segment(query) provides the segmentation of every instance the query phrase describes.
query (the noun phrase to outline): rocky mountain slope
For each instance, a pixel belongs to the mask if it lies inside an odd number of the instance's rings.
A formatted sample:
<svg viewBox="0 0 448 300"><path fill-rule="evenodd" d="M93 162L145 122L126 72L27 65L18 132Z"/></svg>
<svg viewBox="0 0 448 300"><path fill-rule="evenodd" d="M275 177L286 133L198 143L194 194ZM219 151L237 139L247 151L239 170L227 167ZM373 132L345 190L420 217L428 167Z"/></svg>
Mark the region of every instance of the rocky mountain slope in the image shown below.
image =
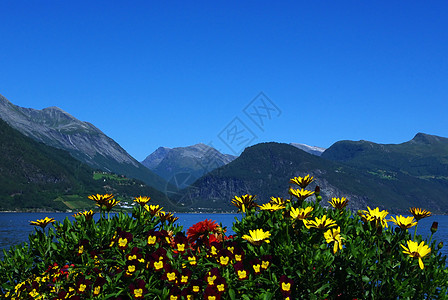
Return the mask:
<svg viewBox="0 0 448 300"><path fill-rule="evenodd" d="M123 148L93 125L87 122L83 122L79 120L57 107L51 107L40 110L19 107L11 103L4 97L0 94L0 118L7 122L11 126L25 135L45 144L50 146L68 151L72 156L94 168L125 175L134 178L139 179L156 188L162 191L166 186L166 181L161 178L146 168L128 154Z"/></svg>
<svg viewBox="0 0 448 300"><path fill-rule="evenodd" d="M142 163L144 165L160 176L181 188L183 188L191 184L200 177L209 172L217 168L227 164L234 160L236 156L221 153L213 147L201 143L192 146L171 148L161 147L148 156Z"/></svg>
<svg viewBox="0 0 448 300"><path fill-rule="evenodd" d="M290 143L290 145L291 145L306 152L317 156L321 156L322 154L326 149L321 147L314 146L310 146L305 144L297 143Z"/></svg>
<svg viewBox="0 0 448 300"><path fill-rule="evenodd" d="M75 159L66 151L47 146L28 137L10 127L7 123L0 119L0 210L59 210L64 211L68 209L94 208L93 202L87 199L87 195L99 193L112 193L121 198L131 198L141 195L151 196L153 202L163 205L167 204L165 195L151 187L145 185L141 182L120 177L119 182L112 180L114 176L101 174L101 180L95 180L93 175L94 171L91 167Z"/></svg>

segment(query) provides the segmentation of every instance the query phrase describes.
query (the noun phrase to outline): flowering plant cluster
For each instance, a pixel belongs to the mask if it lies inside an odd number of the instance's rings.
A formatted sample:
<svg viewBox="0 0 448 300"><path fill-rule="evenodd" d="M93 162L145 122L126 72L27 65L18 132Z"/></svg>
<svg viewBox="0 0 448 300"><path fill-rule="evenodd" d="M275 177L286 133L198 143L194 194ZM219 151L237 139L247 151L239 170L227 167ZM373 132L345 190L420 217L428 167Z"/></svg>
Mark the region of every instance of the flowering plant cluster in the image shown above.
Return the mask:
<svg viewBox="0 0 448 300"><path fill-rule="evenodd" d="M243 215L233 223L234 236L227 236L223 227L210 220L205 220L194 225L185 232L176 222L177 218L157 205L150 205L150 197L138 197L132 214L119 213L112 216L108 214L118 202L110 195L93 195L89 197L98 206L100 218L95 222L93 210L77 213L73 223L66 219L62 224L49 218L31 222L37 229L29 238L29 244L12 247L0 263L0 296L11 299L167 299L171 300L192 299L392 299L401 298L418 299L447 297L448 272L445 268L445 258L438 251L442 246L431 239L437 228L437 223L432 226L429 241L409 232L412 227L416 228L420 219L431 216L431 212L412 207L410 217L398 216L387 219L388 212L377 208L352 213L347 207L348 200L344 198L331 198L328 209L323 206L319 190L310 191L306 188L315 178L308 176L291 178L290 183L298 187L289 187L289 199L272 197L269 203L258 205L254 195L237 196L231 201Z"/></svg>

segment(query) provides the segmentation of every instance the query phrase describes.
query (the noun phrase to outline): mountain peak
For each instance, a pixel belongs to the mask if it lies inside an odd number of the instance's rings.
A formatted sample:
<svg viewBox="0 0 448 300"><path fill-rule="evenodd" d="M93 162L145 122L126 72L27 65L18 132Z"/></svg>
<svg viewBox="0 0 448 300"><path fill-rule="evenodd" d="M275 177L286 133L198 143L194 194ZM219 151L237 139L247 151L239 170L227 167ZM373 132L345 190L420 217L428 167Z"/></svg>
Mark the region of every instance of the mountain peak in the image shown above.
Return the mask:
<svg viewBox="0 0 448 300"><path fill-rule="evenodd" d="M314 155L319 156L326 150L325 148L314 146L310 146L305 144L297 143L291 143L289 144L297 148Z"/></svg>
<svg viewBox="0 0 448 300"><path fill-rule="evenodd" d="M443 142L448 142L448 138L440 137L439 136L422 133L417 133L411 141L411 142L425 144L431 144Z"/></svg>
<svg viewBox="0 0 448 300"><path fill-rule="evenodd" d="M56 106L50 106L52 107L48 107L41 110L46 111L57 111L65 114L69 114L60 108Z"/></svg>
<svg viewBox="0 0 448 300"><path fill-rule="evenodd" d="M146 157L141 163L146 167L152 170L165 158L172 149L167 147L159 147L151 154Z"/></svg>

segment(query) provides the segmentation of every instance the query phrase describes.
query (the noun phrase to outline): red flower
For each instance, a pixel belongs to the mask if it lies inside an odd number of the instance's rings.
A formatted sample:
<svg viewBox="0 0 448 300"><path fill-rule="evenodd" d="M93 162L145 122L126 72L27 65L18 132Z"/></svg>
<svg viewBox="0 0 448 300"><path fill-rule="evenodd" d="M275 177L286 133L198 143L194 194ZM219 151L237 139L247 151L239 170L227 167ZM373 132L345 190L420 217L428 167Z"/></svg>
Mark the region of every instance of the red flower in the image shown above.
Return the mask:
<svg viewBox="0 0 448 300"><path fill-rule="evenodd" d="M197 223L191 226L187 231L187 236L190 243L194 244L198 243L208 245L209 236L210 234L219 233L222 231L219 225L214 221L206 219L206 220Z"/></svg>

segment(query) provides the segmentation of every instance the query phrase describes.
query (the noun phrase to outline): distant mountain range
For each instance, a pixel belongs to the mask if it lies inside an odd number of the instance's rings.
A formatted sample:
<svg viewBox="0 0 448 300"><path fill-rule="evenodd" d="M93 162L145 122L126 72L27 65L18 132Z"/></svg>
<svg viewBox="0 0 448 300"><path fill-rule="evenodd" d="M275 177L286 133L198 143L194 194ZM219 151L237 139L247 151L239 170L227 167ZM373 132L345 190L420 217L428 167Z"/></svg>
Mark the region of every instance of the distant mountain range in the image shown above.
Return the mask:
<svg viewBox="0 0 448 300"><path fill-rule="evenodd" d="M139 179L143 181L147 184L159 190L164 190L167 184L165 180L152 172L142 165L126 152L123 148L93 125L87 122L83 122L75 118L68 113L56 107L51 107L40 110L19 107L11 103L4 97L0 94L0 118L7 122L11 126L30 138L50 146L68 151L75 158L86 163L92 167L98 169L119 174L123 174L129 177Z"/></svg>
<svg viewBox="0 0 448 300"><path fill-rule="evenodd" d="M323 152L321 156L312 155L290 145L275 143L263 143L248 148L234 161L209 173L202 177L172 200L180 206L200 207L225 210L232 209L230 201L234 196L248 193L257 195L261 204L269 201L270 196L288 197L289 178L310 174L316 178L315 184L321 187L323 197L328 201L333 196L350 198L350 208L355 209L365 208L366 205L379 206L395 212L406 212L409 207L414 206L430 209L438 213L448 213L448 149L448 139L431 135L419 133L411 141L396 145L385 145L364 141L339 141Z"/></svg>
<svg viewBox="0 0 448 300"><path fill-rule="evenodd" d="M57 107L38 110L15 106L0 94L0 119L5 120L0 125L2 143L0 166L0 209L29 208L46 208L63 209L82 206L81 195L109 190L124 195L144 194L165 202L165 206L179 210L214 210L223 211L234 210L229 201L236 195L256 194L260 203L267 202L271 196L288 197L289 178L309 174L317 179L311 186L320 185L325 202L335 196L349 198L351 209L364 209L366 205L379 206L393 211L404 212L411 206L423 207L437 213L448 213L448 138L419 133L410 141L399 144L378 144L367 141L339 141L327 149L295 143L288 144L264 143L249 147L238 157L221 153L212 147L202 144L185 147L169 148L160 147L140 164L121 147L92 124L80 121ZM94 169L105 171L96 173L96 181L91 178ZM146 187L139 179L154 188ZM119 176L124 174L128 179ZM124 189L118 185L126 185Z"/></svg>
<svg viewBox="0 0 448 300"><path fill-rule="evenodd" d="M190 185L200 177L217 168L227 164L234 160L236 156L221 153L213 147L201 143L192 146L171 148L161 147L148 156L141 163L148 168L171 183L176 185L180 188L184 188Z"/></svg>

